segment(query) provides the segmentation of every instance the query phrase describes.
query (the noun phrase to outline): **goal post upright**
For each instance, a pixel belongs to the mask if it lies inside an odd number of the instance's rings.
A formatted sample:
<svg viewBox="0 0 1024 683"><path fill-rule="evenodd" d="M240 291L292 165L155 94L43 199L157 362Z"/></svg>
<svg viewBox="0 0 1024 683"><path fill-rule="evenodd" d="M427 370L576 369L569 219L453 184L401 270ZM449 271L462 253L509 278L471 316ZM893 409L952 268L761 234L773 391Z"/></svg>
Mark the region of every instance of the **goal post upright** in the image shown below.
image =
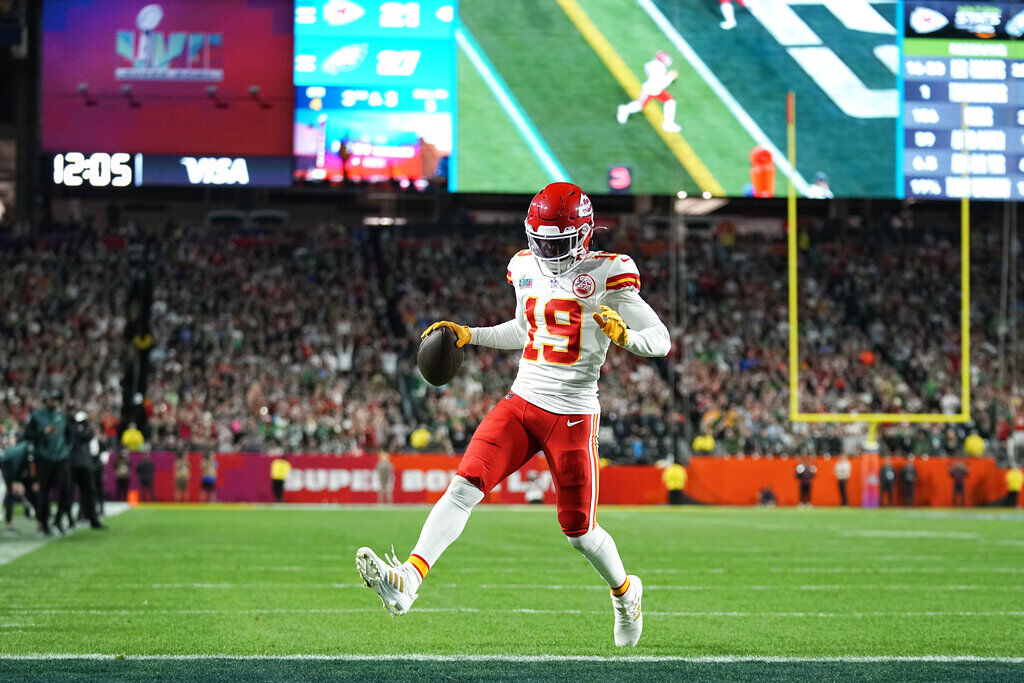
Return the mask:
<svg viewBox="0 0 1024 683"><path fill-rule="evenodd" d="M970 190L967 170L964 171L965 189L961 202L960 240L961 272L960 326L961 342L960 366L961 410L956 414L934 413L805 413L800 411L799 380L798 254L796 190L791 175L788 179L787 214L788 326L788 369L790 422L817 423L866 423L869 428L869 440L875 441L878 425L896 423L965 423L970 421L970 239ZM792 168L796 168L795 113L795 93L789 91L786 100L787 143L789 161ZM965 168L969 166L967 155L967 130L966 105L962 104L961 111Z"/></svg>

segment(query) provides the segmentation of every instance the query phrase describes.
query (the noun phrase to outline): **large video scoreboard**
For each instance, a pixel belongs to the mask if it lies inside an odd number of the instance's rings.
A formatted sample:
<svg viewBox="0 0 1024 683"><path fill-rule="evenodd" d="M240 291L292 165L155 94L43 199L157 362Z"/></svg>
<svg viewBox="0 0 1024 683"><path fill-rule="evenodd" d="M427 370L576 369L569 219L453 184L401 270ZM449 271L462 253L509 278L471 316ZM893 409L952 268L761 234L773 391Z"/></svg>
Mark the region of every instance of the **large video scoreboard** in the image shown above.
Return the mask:
<svg viewBox="0 0 1024 683"><path fill-rule="evenodd" d="M1024 200L1024 43L1018 40L1024 33L1024 6L1020 3L976 3L923 1L906 3L903 49L902 184L898 191L909 197Z"/></svg>

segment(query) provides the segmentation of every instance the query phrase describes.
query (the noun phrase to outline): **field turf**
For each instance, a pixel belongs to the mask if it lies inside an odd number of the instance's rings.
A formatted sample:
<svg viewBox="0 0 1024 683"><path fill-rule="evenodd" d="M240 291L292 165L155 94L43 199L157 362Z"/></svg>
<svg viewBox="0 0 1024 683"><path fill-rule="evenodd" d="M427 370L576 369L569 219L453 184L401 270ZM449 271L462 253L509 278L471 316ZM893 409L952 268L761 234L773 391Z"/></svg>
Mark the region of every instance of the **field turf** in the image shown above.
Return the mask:
<svg viewBox="0 0 1024 683"><path fill-rule="evenodd" d="M465 533L431 571L411 614L391 619L356 574L352 557L360 544L407 553L417 535L427 508L139 507L109 520L109 533L81 531L0 566L0 680L107 679L299 680L448 678L711 679L1020 680L1024 675L1020 641L1024 625L1024 514L1009 512L611 508L601 510L600 521L614 536L628 569L645 579L645 631L639 647L626 653L612 646L610 600L594 571L561 537L552 507L478 507Z"/></svg>

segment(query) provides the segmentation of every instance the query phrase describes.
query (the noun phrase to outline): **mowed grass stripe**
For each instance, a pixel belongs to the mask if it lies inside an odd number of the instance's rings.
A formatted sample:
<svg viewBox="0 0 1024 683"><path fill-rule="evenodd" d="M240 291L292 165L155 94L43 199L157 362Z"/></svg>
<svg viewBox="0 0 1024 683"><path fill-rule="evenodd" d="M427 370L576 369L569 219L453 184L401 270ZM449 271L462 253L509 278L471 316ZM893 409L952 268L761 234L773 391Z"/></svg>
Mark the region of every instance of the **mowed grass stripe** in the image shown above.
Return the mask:
<svg viewBox="0 0 1024 683"><path fill-rule="evenodd" d="M553 509L479 507L464 533L433 568L411 613L390 619L372 592L359 586L352 559L359 545L405 552L416 542L426 508L294 510L137 509L113 519L107 534L75 534L0 568L0 651L12 654L36 652L154 654L334 654L619 655L611 639L612 613L606 587L560 532ZM997 543L1016 534L1020 522L909 517L895 511L711 509L691 512L602 508L600 522L614 536L629 571L650 572L644 604L649 617L637 654L648 656L830 656L838 653L867 656L930 655L1019 656L1020 594L1015 575L901 574L892 579L860 573L819 580L786 569L866 567L877 557L882 567L922 566L955 569L987 564L994 568L1024 567L1024 549ZM677 570L693 573L717 569L724 571L699 577L654 572ZM245 584L244 588L200 588L189 585L216 586ZM799 586L840 586L823 590L797 590ZM906 589L869 589L865 586L900 585ZM311 575L296 574L294 567L310 567ZM970 590L944 590L957 585L979 586ZM864 529L889 535L863 537Z"/></svg>
<svg viewBox="0 0 1024 683"><path fill-rule="evenodd" d="M627 100L628 96L556 3L537 3L530 0L507 0L497 13L491 0L463 0L459 6L460 16L573 180L587 191L593 193L608 192L607 171L609 167L623 164L632 166L633 191L672 195L679 190L698 192L699 188L651 126L619 126L615 117L617 105Z"/></svg>

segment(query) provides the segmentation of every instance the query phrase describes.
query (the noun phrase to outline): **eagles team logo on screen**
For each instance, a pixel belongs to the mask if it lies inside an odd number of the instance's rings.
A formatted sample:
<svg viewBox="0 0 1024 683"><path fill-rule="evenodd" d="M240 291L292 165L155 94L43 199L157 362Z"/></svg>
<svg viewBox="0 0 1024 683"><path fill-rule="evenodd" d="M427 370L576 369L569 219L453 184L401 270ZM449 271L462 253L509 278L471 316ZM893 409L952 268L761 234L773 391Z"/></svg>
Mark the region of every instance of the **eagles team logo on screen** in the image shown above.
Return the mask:
<svg viewBox="0 0 1024 683"><path fill-rule="evenodd" d="M175 81L197 81L214 82L224 80L223 59L223 33L185 32L186 31L164 32L156 30L164 17L163 6L155 3L144 6L136 16L136 30L118 30L116 34L116 54L124 60L115 70L115 77L119 80Z"/></svg>
<svg viewBox="0 0 1024 683"><path fill-rule="evenodd" d="M596 284L593 278L587 274L581 274L574 279L572 288L575 295L580 298L586 298L592 295L596 288Z"/></svg>

